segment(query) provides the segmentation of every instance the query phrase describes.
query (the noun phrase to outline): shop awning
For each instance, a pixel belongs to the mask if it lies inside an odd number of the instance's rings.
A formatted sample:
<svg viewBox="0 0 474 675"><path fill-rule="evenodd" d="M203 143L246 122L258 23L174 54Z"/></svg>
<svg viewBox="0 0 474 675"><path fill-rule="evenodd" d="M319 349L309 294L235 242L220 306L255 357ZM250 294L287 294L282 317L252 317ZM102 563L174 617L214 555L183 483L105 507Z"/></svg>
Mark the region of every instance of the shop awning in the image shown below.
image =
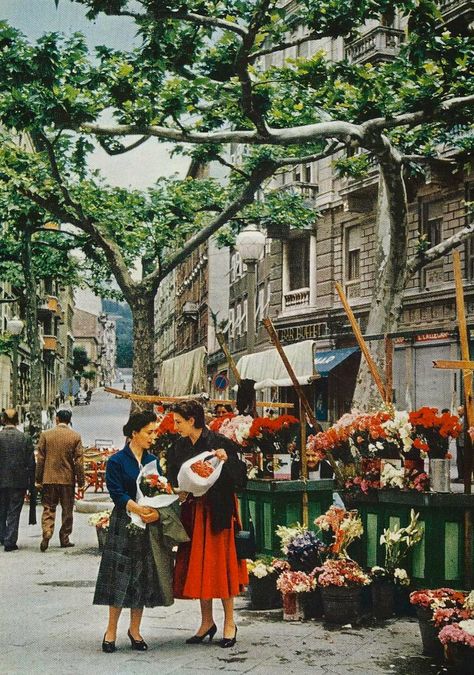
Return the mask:
<svg viewBox="0 0 474 675"><path fill-rule="evenodd" d="M256 381L255 389L258 390L271 387L283 387L292 386L292 382L277 350L273 348L268 350L243 356L237 363L237 369L242 378L252 379ZM314 374L314 340L308 340L284 346L284 350L290 362L301 385L307 385Z"/></svg>
<svg viewBox="0 0 474 675"><path fill-rule="evenodd" d="M185 396L189 394L196 394L207 390L206 359L207 352L205 347L198 348L162 362L161 366L159 382L159 390L160 394L168 396Z"/></svg>
<svg viewBox="0 0 474 675"><path fill-rule="evenodd" d="M354 347L350 348L343 348L330 351L321 351L316 353L315 358L315 367L318 374L323 377L327 377L332 370L354 353L359 351L359 347Z"/></svg>

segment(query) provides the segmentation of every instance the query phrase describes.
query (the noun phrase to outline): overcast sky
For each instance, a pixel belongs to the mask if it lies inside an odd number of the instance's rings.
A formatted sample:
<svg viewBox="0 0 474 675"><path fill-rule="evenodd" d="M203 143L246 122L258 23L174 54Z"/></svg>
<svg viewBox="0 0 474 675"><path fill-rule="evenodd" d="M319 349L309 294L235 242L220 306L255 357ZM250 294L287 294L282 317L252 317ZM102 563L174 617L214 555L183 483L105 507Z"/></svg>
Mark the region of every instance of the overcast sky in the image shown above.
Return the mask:
<svg viewBox="0 0 474 675"><path fill-rule="evenodd" d="M78 32L84 33L91 48L99 44L104 44L113 48L128 49L137 43L135 25L131 19L115 17L100 17L94 23L85 18L86 11L84 7L69 0L59 0L59 8L55 8L54 0L0 0L0 18L7 21L27 35L29 39L35 40L46 32L61 32L67 34ZM142 189L153 185L158 177L178 173L183 177L189 164L189 158L170 158L168 150L169 146L152 139L137 149L122 156L110 157L99 147L91 158L91 166L101 170L111 184Z"/></svg>

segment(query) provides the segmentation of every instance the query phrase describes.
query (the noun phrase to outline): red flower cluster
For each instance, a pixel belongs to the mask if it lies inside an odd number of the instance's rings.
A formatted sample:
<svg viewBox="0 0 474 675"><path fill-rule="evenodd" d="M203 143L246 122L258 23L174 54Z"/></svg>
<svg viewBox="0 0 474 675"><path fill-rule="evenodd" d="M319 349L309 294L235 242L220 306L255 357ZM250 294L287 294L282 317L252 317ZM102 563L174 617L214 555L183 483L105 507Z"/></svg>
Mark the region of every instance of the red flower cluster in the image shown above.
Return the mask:
<svg viewBox="0 0 474 675"><path fill-rule="evenodd" d="M190 468L195 473L201 477L206 478L210 476L214 471L214 469L210 462L200 460L192 464Z"/></svg>
<svg viewBox="0 0 474 675"><path fill-rule="evenodd" d="M463 607L466 597L465 593L448 588L440 588L438 589L428 589L415 591L410 594L410 603L416 605L431 609L438 607L456 606Z"/></svg>
<svg viewBox="0 0 474 675"><path fill-rule="evenodd" d="M285 429L289 429L293 426L299 424L299 420L291 415L282 415L274 419L259 417L255 418L251 426L249 433L249 438L260 438L265 435L275 436L276 435Z"/></svg>
<svg viewBox="0 0 474 675"><path fill-rule="evenodd" d="M158 426L156 430L156 436L160 436L167 433L171 433L176 434L177 432L175 428L174 417L173 413L167 413L163 418Z"/></svg>
<svg viewBox="0 0 474 675"><path fill-rule="evenodd" d="M445 438L450 437L457 438L462 429L458 416L448 413L439 414L438 408L432 408L425 406L416 411L409 412L409 420L412 425L416 427L421 427L425 429L433 429L439 433L441 437Z"/></svg>

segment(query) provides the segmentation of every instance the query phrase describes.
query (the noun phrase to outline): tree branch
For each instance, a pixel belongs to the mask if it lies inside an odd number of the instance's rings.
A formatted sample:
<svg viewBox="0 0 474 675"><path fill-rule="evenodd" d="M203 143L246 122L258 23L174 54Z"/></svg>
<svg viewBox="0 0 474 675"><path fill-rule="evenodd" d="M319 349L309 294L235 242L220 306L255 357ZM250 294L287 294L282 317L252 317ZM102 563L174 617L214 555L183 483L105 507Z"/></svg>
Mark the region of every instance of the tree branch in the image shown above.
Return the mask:
<svg viewBox="0 0 474 675"><path fill-rule="evenodd" d="M242 208L253 201L254 195L264 180L272 175L276 167L275 162L269 160L259 165L252 173L248 183L235 200L230 203L216 218L199 232L186 241L184 245L173 255L166 260L162 266L161 270L156 269L143 280L150 283L155 287L193 251L202 243L204 243L211 236L222 226L238 213Z"/></svg>
<svg viewBox="0 0 474 675"><path fill-rule="evenodd" d="M227 20L215 17L207 16L185 11L155 11L153 14L153 18L158 21L163 19L180 20L203 26L218 28L236 33L239 37L244 38L247 36L247 30L238 24Z"/></svg>
<svg viewBox="0 0 474 675"><path fill-rule="evenodd" d="M252 62L261 57L266 55L271 54L297 46L309 41L316 39L316 38L312 32L306 36L287 41L271 47L261 49L249 55L249 61Z"/></svg>
<svg viewBox="0 0 474 675"><path fill-rule="evenodd" d="M133 143L128 146L113 150L107 147L106 143L102 143L99 138L100 145L109 156L115 156L120 155L135 149L143 144L150 139L149 135L142 137Z"/></svg>
<svg viewBox="0 0 474 675"><path fill-rule="evenodd" d="M318 161L344 149L347 146L343 143L333 142L324 150L320 153L306 156L276 159L276 162L279 167L290 166Z"/></svg>
<svg viewBox="0 0 474 675"><path fill-rule="evenodd" d="M412 127L424 122L435 120L449 112L453 111L468 105L474 103L474 94L469 96L453 98L443 102L429 111L417 111L394 116L393 118L382 117L369 120L361 125L364 132L367 132L404 126Z"/></svg>
<svg viewBox="0 0 474 675"><path fill-rule="evenodd" d="M407 278L410 278L414 273L430 263L439 259L461 244L474 234L474 222L466 226L444 241L437 245L432 247L420 254L414 256L409 259L407 263L406 272Z"/></svg>
<svg viewBox="0 0 474 675"><path fill-rule="evenodd" d="M121 136L148 135L167 140L197 144L222 143L236 143L256 145L266 144L283 145L289 145L310 142L318 138L339 138L344 141L348 138L354 138L360 142L364 141L364 130L362 126L343 121L334 120L285 129L275 129L267 128L268 134L263 135L257 131L238 130L234 131L230 130L211 132L196 132L188 131L184 132L166 127L153 125L148 126L126 125L106 126L90 123L84 123L75 130L98 136L105 135L112 135Z"/></svg>

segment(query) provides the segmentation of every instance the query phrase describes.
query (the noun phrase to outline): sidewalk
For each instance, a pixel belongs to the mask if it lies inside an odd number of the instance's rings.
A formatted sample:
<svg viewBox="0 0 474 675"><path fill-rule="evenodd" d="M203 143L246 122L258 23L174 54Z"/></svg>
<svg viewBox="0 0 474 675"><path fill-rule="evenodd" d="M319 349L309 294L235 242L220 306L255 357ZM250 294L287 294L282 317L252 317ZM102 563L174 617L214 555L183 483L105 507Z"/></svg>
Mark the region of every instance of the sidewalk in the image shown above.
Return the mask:
<svg viewBox="0 0 474 675"><path fill-rule="evenodd" d="M119 628L118 651L113 654L102 654L100 645L105 628L107 609L91 605L99 560L95 529L87 524L88 514L76 512L72 539L77 547L66 550L60 549L56 532L47 553L39 553L41 525L27 526L27 508L22 513L18 552L0 553L2 586L0 612L0 628L4 645L0 655L0 673L10 675L31 673L88 675L96 671L102 674L146 674L209 673L218 672L266 674L311 673L315 675L380 675L388 673L399 675L434 675L442 670L421 655L421 644L417 622L411 619L374 623L361 627L339 629L320 622L290 623L281 621L281 611L263 612L250 611L245 597L237 599L238 641L234 649L222 650L217 644L188 646L184 644L186 638L193 634L199 622L198 601L177 601L172 607L145 609L142 629L150 648L146 653L131 652L126 635L128 617L124 614ZM216 620L220 637L222 626L222 610L217 602ZM38 521L42 511L38 506Z"/></svg>

